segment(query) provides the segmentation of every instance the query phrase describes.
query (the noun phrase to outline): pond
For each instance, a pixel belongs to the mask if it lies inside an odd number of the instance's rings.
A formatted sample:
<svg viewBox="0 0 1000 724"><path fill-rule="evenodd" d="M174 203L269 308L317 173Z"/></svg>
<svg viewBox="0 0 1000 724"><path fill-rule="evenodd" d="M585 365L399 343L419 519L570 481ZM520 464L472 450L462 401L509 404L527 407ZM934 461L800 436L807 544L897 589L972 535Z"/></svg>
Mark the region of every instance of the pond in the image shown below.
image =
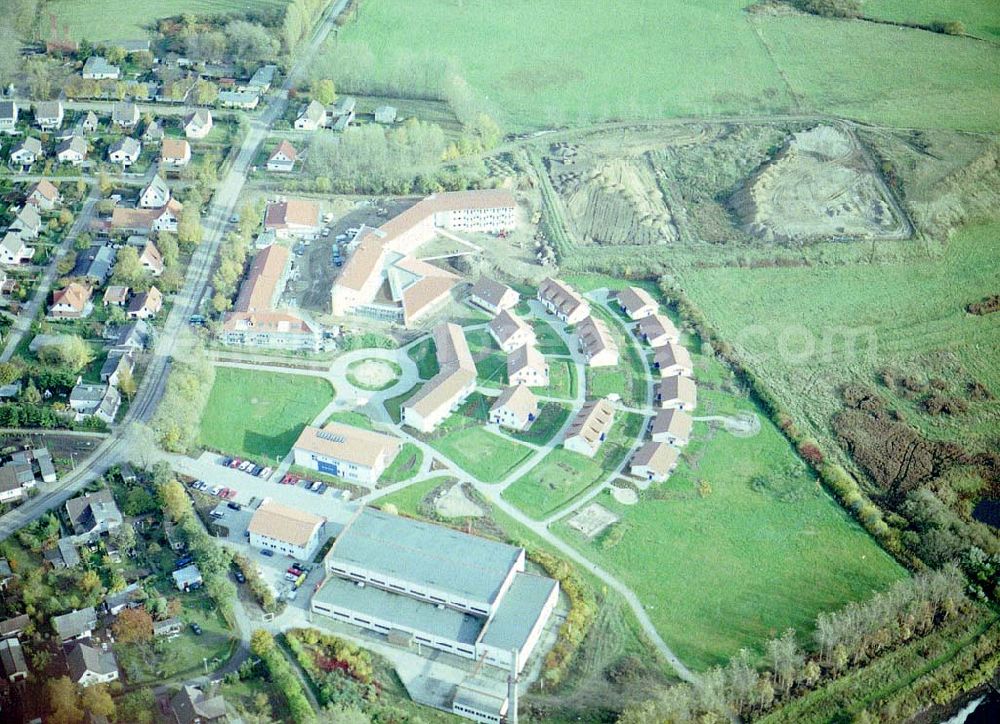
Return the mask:
<svg viewBox="0 0 1000 724"><path fill-rule="evenodd" d="M973 511L973 518L981 522L996 528L1000 528L1000 500L994 499L983 499L977 503Z"/></svg>

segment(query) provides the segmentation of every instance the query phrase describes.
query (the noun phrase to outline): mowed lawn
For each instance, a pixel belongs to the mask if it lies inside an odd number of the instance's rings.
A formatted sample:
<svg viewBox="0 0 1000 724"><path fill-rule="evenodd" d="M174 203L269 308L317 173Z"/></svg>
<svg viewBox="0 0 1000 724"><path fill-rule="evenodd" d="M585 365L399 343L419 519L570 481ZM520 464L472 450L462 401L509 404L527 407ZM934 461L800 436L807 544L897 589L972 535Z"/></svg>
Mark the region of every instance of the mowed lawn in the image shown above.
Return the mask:
<svg viewBox="0 0 1000 724"><path fill-rule="evenodd" d="M778 430L767 421L757 437L740 439L717 430L710 438L706 423L697 423L685 459L667 482L647 492L636 506L620 506L607 494L597 500L623 517L624 537L609 549L601 545L601 536L591 542L561 521L553 529L588 556L618 576L639 596L658 631L686 664L700 670L725 661L742 647L759 647L761 642L791 626L807 641L815 615L889 586L905 573L816 483ZM733 406L733 398L713 400L709 394L706 407ZM699 481L707 481L712 491L702 498L695 489Z"/></svg>
<svg viewBox="0 0 1000 724"><path fill-rule="evenodd" d="M273 460L287 453L304 427L333 399L334 392L329 383L321 378L221 367L216 370L216 376L201 424L199 442L205 447L233 454Z"/></svg>
<svg viewBox="0 0 1000 724"><path fill-rule="evenodd" d="M805 267L790 269L690 269L680 273L687 293L725 339L734 345L800 425L811 426L814 435L829 436L827 423L841 406L838 390L846 382L861 381L875 385L878 371L887 365L916 370L929 359L955 359L967 375L989 388L994 400L973 403L968 413L948 416L914 415L909 419L937 439L951 439L982 450L990 445L1000 424L1000 370L995 353L1000 347L1000 325L995 315L978 316L965 313L965 306L997 292L1000 275L1000 223L967 227L950 240L941 257L889 264Z"/></svg>
<svg viewBox="0 0 1000 724"><path fill-rule="evenodd" d="M502 496L533 518L541 519L553 513L596 484L605 480L624 458L643 424L643 418L635 413L620 413L616 414L614 426L607 439L592 459L559 446L547 454L540 463L526 473L503 492Z"/></svg>
<svg viewBox="0 0 1000 724"><path fill-rule="evenodd" d="M428 440L429 444L465 471L485 482L498 482L532 453L532 449L511 441L489 432L477 424L458 428L447 432L442 436Z"/></svg>
<svg viewBox="0 0 1000 724"><path fill-rule="evenodd" d="M196 15L211 15L283 8L289 0L64 0L55 0L46 4L46 11L56 14L60 34L64 24L68 25L70 36L77 40L87 39L92 41L109 40L146 39L148 30L159 19L188 13Z"/></svg>

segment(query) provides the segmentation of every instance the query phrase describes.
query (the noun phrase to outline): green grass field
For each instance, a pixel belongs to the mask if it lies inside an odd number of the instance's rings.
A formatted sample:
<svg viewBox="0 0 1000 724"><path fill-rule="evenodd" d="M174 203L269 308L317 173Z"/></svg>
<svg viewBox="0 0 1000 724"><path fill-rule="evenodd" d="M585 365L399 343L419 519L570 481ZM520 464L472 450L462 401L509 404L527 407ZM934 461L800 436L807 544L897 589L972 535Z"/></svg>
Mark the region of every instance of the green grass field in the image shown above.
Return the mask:
<svg viewBox="0 0 1000 724"><path fill-rule="evenodd" d="M596 484L604 480L622 460L642 426L643 417L632 413L618 413L611 433L592 459L560 447L550 452L539 464L522 476L503 492L503 497L533 518L541 519L553 513Z"/></svg>
<svg viewBox="0 0 1000 724"><path fill-rule="evenodd" d="M995 130L1000 128L1000 116L994 111L1000 103L1000 85L994 81L1000 74L1000 54L995 45L975 40L869 23L832 20L803 16L761 17L753 21L798 98L802 99L802 109L836 114L873 123L907 127L951 128L963 130Z"/></svg>
<svg viewBox="0 0 1000 724"><path fill-rule="evenodd" d="M566 405L553 402L545 402L541 404L538 417L526 432L504 431L510 436L522 441L538 445L542 445L548 442L558 432L569 416L570 408Z"/></svg>
<svg viewBox="0 0 1000 724"><path fill-rule="evenodd" d="M379 480L379 485L387 485L407 480L413 477L419 471L423 457L422 450L412 443L406 442L403 446L395 459L390 466L386 468Z"/></svg>
<svg viewBox="0 0 1000 724"><path fill-rule="evenodd" d="M977 0L868 0L862 8L866 16L900 22L914 22L927 24L937 21L959 21L964 24L968 33L982 38L995 40L1000 39L1000 3Z"/></svg>
<svg viewBox="0 0 1000 724"><path fill-rule="evenodd" d="M288 4L286 0L157 0L151 3L139 0L56 0L47 4L46 10L57 15L60 34L64 24L68 25L71 37L77 40L86 39L91 41L108 40L138 39L147 37L148 30L158 19L188 13L199 15L211 15L281 8Z"/></svg>
<svg viewBox="0 0 1000 724"><path fill-rule="evenodd" d="M668 0L658 3L622 0L612 10L602 1L511 0L500 14L485 0L412 0L406 3L369 0L359 21L348 25L336 42L366 44L374 57L376 77L410 59L430 58L436 68L449 61L512 129L594 122L608 119L786 112L840 113L860 119L909 126L997 128L998 75L1000 60L993 44L871 23L837 21L798 15L750 15L743 10L750 0ZM939 13L946 19L967 15L973 29L996 34L995 7L972 0L953 0L944 8L934 7L930 0L917 0L919 14ZM871 12L889 17L906 14L904 0L885 0ZM357 48L353 55L365 55L368 50Z"/></svg>
<svg viewBox="0 0 1000 724"><path fill-rule="evenodd" d="M636 506L619 506L610 495L601 495L597 501L622 516L623 537L609 548L601 544L602 537L590 542L561 522L556 525L557 532L591 558L611 570L636 592L662 636L687 665L700 669L722 662L742 647L759 647L762 641L792 625L805 637L817 612L832 609L886 587L904 573L900 567L819 487L777 429L765 420L762 432L752 438L735 438L719 430L710 436L706 423L697 423L681 463L668 482L647 492ZM733 398L716 393L704 394L706 410L733 406ZM696 490L699 481L707 481L712 491L702 498Z"/></svg>
<svg viewBox="0 0 1000 724"><path fill-rule="evenodd" d="M808 425L817 436L829 435L827 423L840 406L837 389L848 381L876 382L876 372L886 364L919 371L924 363L953 362L992 392L994 401L972 403L968 412L950 416L912 416L912 421L935 439L949 439L985 449L1000 423L1000 371L994 351L1000 348L1000 326L993 317L966 314L964 306L996 292L1000 273L999 224L968 227L951 239L941 257L881 265L860 265L783 269L692 269L681 272L686 292L723 336L737 348L800 425Z"/></svg>
<svg viewBox="0 0 1000 724"><path fill-rule="evenodd" d="M368 358L354 361L347 367L346 376L349 382L357 388L369 391L381 391L389 388L396 384L402 373L401 367L394 361L377 358ZM380 384L373 384L358 377L359 369L371 364L383 366L384 370L391 371L392 375L384 382Z"/></svg>
<svg viewBox="0 0 1000 724"><path fill-rule="evenodd" d="M485 482L498 482L532 453L530 448L512 442L492 433L477 425L458 428L447 432L442 436L429 440L429 444L467 472Z"/></svg>
<svg viewBox="0 0 1000 724"><path fill-rule="evenodd" d="M407 353L417 366L419 376L423 379L429 379L435 375L439 370L439 366L436 359L436 346L432 338L428 338L410 348Z"/></svg>
<svg viewBox="0 0 1000 724"><path fill-rule="evenodd" d="M363 413L355 411L339 411L330 415L325 423L336 422L368 430L374 429L371 419Z"/></svg>
<svg viewBox="0 0 1000 724"><path fill-rule="evenodd" d="M439 486L455 479L447 476L442 476L418 482L392 494L377 500L376 506L381 507L387 504L395 505L398 511L413 516L418 516L419 504L427 494Z"/></svg>
<svg viewBox="0 0 1000 724"><path fill-rule="evenodd" d="M536 335L538 350L544 355L569 355L570 351L563 340L549 323L543 320L533 319L531 323Z"/></svg>
<svg viewBox="0 0 1000 724"><path fill-rule="evenodd" d="M559 358L546 358L549 365L549 386L545 388L535 388L535 391L554 397L571 399L576 397L577 391L577 381L576 368L571 360Z"/></svg>
<svg viewBox="0 0 1000 724"><path fill-rule="evenodd" d="M328 382L320 378L220 367L216 372L216 378L200 425L199 442L206 447L234 454L273 460L286 454L302 430L333 398L334 392Z"/></svg>

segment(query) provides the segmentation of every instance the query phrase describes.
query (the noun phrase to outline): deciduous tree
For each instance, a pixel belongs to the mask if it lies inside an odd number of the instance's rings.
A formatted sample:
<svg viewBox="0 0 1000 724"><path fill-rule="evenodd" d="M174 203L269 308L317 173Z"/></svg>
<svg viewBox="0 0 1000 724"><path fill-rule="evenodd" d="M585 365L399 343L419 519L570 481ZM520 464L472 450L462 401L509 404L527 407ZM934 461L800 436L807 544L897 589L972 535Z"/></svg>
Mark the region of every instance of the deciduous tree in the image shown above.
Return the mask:
<svg viewBox="0 0 1000 724"><path fill-rule="evenodd" d="M111 627L117 640L124 643L145 643L151 640L153 635L153 624L151 615L142 607L125 609L119 613Z"/></svg>

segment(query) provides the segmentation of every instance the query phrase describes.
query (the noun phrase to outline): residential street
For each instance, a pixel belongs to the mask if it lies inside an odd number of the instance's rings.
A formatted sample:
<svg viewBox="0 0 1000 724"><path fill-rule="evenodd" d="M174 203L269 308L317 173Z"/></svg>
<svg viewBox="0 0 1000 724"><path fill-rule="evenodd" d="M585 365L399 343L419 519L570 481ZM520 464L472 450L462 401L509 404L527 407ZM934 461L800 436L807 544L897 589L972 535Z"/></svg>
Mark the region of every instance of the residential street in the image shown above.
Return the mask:
<svg viewBox="0 0 1000 724"><path fill-rule="evenodd" d="M46 303L51 288L57 276L57 262L70 251L76 239L89 223L96 207L97 199L97 185L92 185L80 212L54 252L53 257L43 274L32 298L22 309L7 336L0 358L0 362L6 362L10 360L14 352Z"/></svg>

